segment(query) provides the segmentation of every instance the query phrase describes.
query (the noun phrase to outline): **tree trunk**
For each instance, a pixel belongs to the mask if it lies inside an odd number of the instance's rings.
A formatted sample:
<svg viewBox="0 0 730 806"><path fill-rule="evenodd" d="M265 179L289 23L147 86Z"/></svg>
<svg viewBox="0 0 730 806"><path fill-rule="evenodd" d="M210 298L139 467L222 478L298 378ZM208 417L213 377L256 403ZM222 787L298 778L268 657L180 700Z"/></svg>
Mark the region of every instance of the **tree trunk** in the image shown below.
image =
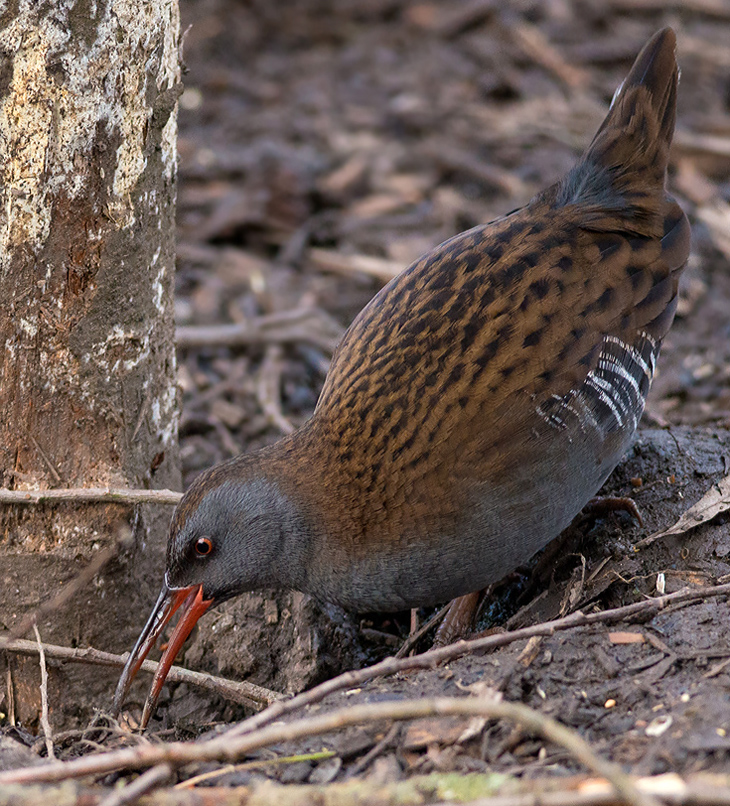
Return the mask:
<svg viewBox="0 0 730 806"><path fill-rule="evenodd" d="M173 294L179 17L176 0L122 0L93 2L17 0L0 17L0 337L4 346L0 359L0 486L17 489L94 486L179 487L173 312ZM114 543L120 522L129 522L135 541L67 605L38 621L43 640L119 651L130 648L159 585L169 508L102 504L0 506L0 619L5 629L58 593L99 550ZM78 668L50 668L49 698L54 729L88 713L89 706L106 707L113 691L114 673ZM16 714L27 726L35 721L39 705L37 660L10 658ZM9 713L8 691L1 710Z"/></svg>

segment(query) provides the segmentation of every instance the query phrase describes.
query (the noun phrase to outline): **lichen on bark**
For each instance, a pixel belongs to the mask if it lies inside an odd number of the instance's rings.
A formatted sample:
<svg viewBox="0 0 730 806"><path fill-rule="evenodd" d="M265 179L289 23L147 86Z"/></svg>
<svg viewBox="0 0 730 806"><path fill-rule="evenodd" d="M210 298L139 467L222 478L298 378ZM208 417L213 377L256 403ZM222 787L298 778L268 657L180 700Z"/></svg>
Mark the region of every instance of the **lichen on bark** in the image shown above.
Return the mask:
<svg viewBox="0 0 730 806"><path fill-rule="evenodd" d="M177 487L177 404L172 309L176 175L176 101L179 94L179 18L176 0L54 1L21 0L0 13L0 297L0 338L0 485L17 489L75 486ZM78 596L70 613L57 613L40 626L44 638L122 649L136 632L156 585L169 512L163 509L65 505L57 508L0 508L0 551L3 555L0 618L6 628L77 572L99 546L113 539L119 518L132 522L136 547L113 562L92 588ZM60 700L66 702L70 677L58 672L51 681ZM29 685L26 719L31 719L37 698ZM89 695L88 682L75 670L76 682Z"/></svg>

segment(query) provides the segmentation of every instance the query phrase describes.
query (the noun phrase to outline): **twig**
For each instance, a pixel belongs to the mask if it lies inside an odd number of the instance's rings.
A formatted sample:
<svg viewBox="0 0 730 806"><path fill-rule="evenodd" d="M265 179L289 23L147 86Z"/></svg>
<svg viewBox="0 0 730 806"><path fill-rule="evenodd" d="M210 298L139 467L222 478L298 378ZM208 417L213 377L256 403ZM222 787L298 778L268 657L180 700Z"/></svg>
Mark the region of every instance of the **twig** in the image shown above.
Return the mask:
<svg viewBox="0 0 730 806"><path fill-rule="evenodd" d="M518 176L500 167L484 161L476 157L468 150L454 147L450 142L438 139L429 147L427 152L428 158L453 171L459 171L480 182L490 188L495 188L512 197L523 197L527 195L526 185Z"/></svg>
<svg viewBox="0 0 730 806"><path fill-rule="evenodd" d="M153 789L169 780L173 771L171 766L167 764L161 764L148 770L122 789L114 791L101 801L97 806L122 806L133 803Z"/></svg>
<svg viewBox="0 0 730 806"><path fill-rule="evenodd" d="M74 578L63 587L61 591L22 618L18 625L9 632L7 639L12 639L21 637L39 621L41 617L49 613L58 611L78 592L88 584L117 553L121 545L131 542L132 536L131 531L125 522L118 530L116 539L112 544L97 552L87 566ZM0 647L2 647L2 639L0 639Z"/></svg>
<svg viewBox="0 0 730 806"><path fill-rule="evenodd" d="M239 764L231 764L221 768L196 775L177 784L172 788L177 790L194 788L199 783L212 780L221 776L235 772L271 766L293 764L302 762L326 760L337 755L334 751L324 750L319 752L280 757L275 757L267 759L259 759Z"/></svg>
<svg viewBox="0 0 730 806"><path fill-rule="evenodd" d="M571 89L583 89L590 83L590 74L585 70L568 63L556 48L552 46L540 30L533 25L523 21L510 28L513 38L526 56L552 74Z"/></svg>
<svg viewBox="0 0 730 806"><path fill-rule="evenodd" d="M337 345L345 329L334 319L319 308L301 308L261 316L242 322L229 324L198 326L181 326L176 329L176 340L178 348L186 348L210 346L239 346L296 343L305 342L321 348L324 352L332 353Z"/></svg>
<svg viewBox="0 0 730 806"><path fill-rule="evenodd" d="M360 759L347 771L347 778L353 778L362 773L391 743L395 741L400 730L400 725L395 722L380 740Z"/></svg>
<svg viewBox="0 0 730 806"><path fill-rule="evenodd" d="M103 742L108 736L118 736L123 735L125 740L144 742L149 740L141 735L130 734L128 729L115 728L106 724L94 725L92 719L92 723L82 729L72 729L54 733L54 745L58 746L62 744L68 743L72 740L77 740L84 743L93 734L99 734L99 743ZM31 751L38 756L45 743L44 736L37 736L35 740L30 746ZM98 711L95 718L101 713Z"/></svg>
<svg viewBox="0 0 730 806"><path fill-rule="evenodd" d="M623 806L624 801L611 789L595 786L592 791L581 792L573 790L541 791L537 790L538 781L533 781L535 792L492 797L486 800L472 802L469 806ZM687 786L680 779L674 786L675 791L669 792L659 784L656 788L656 796L662 798L660 802L682 806L724 806L728 801L721 797L730 793L730 789L726 794L712 787L710 791L703 787L697 790ZM642 785L641 790L645 792L651 791L648 787ZM641 784L653 779L640 779ZM594 785L599 782L589 782ZM714 796L721 798L716 800Z"/></svg>
<svg viewBox="0 0 730 806"><path fill-rule="evenodd" d="M726 158L730 156L730 138L724 136L691 132L692 131L681 130L677 132L676 145L676 151L679 153L694 153L709 154L720 157Z"/></svg>
<svg viewBox="0 0 730 806"><path fill-rule="evenodd" d="M234 437L227 425L218 417L211 415L208 419L209 423L217 433L223 448L231 458L240 455L242 449Z"/></svg>
<svg viewBox="0 0 730 806"><path fill-rule="evenodd" d="M265 710L239 723L224 734L232 738L253 731L300 709L321 701L331 693L359 686L372 679L414 669L427 669L477 651L483 652L536 636L551 635L558 631L601 623L610 623L638 616L645 616L663 609L676 602L694 602L708 597L730 595L730 584L679 591L659 597L654 597L629 605L596 613L584 614L580 610L562 618L509 632L496 634L457 643L410 657L400 658L388 658L370 667L342 674L288 700L274 703Z"/></svg>
<svg viewBox="0 0 730 806"><path fill-rule="evenodd" d="M259 404L270 423L276 427L284 434L291 434L296 429L283 413L281 403L280 390L282 371L282 359L283 353L281 345L269 345L266 349L264 358L259 373L258 382L256 386L256 393Z"/></svg>
<svg viewBox="0 0 730 806"><path fill-rule="evenodd" d="M258 710L282 698L281 694L245 681L233 681L207 674L173 666L167 678L171 682L182 682L202 688L235 702ZM44 650L47 657L67 662L86 663L119 668L124 667L128 654L118 655L91 648L74 648L45 644ZM35 642L21 639L9 640L0 639L0 650L28 655L38 654L38 647ZM143 671L154 674L158 666L156 662L145 660L141 667Z"/></svg>
<svg viewBox="0 0 730 806"><path fill-rule="evenodd" d="M317 270L348 276L362 274L370 276L384 283L390 280L402 271L405 267L402 263L372 256L359 254L353 255L344 254L335 250L316 247L311 247L308 252L308 259Z"/></svg>
<svg viewBox="0 0 730 806"><path fill-rule="evenodd" d="M713 203L698 206L696 214L698 219L708 228L713 244L726 258L730 259L730 235L727 228L730 224L730 205L723 200L718 200Z"/></svg>
<svg viewBox="0 0 730 806"><path fill-rule="evenodd" d="M439 610L416 631L406 639L395 655L395 658L402 658L409 654L410 652L427 632L443 620L451 605L447 604Z"/></svg>
<svg viewBox="0 0 730 806"><path fill-rule="evenodd" d="M201 744L179 742L125 749L35 768L17 769L0 773L0 785L13 783L51 782L107 773L121 769L138 769L164 763L176 767L204 761L235 761L246 753L282 742L319 735L350 726L383 721L401 721L419 718L453 716L480 716L486 718L509 720L567 750L572 756L599 776L606 778L627 803L637 806L655 806L658 802L651 796L642 794L627 775L616 765L598 757L579 735L554 720L519 703L507 703L485 698L429 698L425 699L362 704L338 709L326 714L304 718L288 724L272 725L248 735L233 739L225 735Z"/></svg>
<svg viewBox="0 0 730 806"><path fill-rule="evenodd" d="M649 11L659 11L666 13L670 10L680 10L684 13L694 12L716 17L722 20L730 18L730 11L724 0L611 0L609 5L612 9L620 12L643 13Z"/></svg>
<svg viewBox="0 0 730 806"><path fill-rule="evenodd" d="M8 701L8 723L14 728L16 723L15 714L15 708L14 689L11 666L8 658L8 664L6 670L6 681Z"/></svg>
<svg viewBox="0 0 730 806"><path fill-rule="evenodd" d="M40 693L41 691L41 715L40 719L45 741L48 759L55 759L52 730L50 724L48 702L48 677L44 650L39 631L37 626L34 622L33 629L37 644L41 676Z"/></svg>
<svg viewBox="0 0 730 806"><path fill-rule="evenodd" d="M189 790L169 788L147 794L144 806L200 806L204 805L249 806L254 802L259 806L300 806L304 803L325 803L329 806L351 806L355 803L376 803L380 806L401 806L406 803L438 802L444 806L455 806L453 792L484 793L480 798L468 800L468 806L625 806L625 801L603 780L583 775L558 780L554 777L509 779L499 789L511 794L491 794L495 788L494 774L472 772L462 788L455 786L453 773L433 773L385 783L377 780L340 781L327 784L284 785L271 782L252 796L251 787L246 786ZM638 788L656 796L667 806L728 806L730 802L730 787L719 785L724 776L699 773L685 780L674 773L633 778ZM68 806L87 806L97 803L102 790L65 782L53 787L15 787L3 790L0 802L14 806L45 806L62 802Z"/></svg>
<svg viewBox="0 0 730 806"><path fill-rule="evenodd" d="M708 679L716 676L723 672L730 664L730 657L725 659L714 666L709 670L703 674L703 678Z"/></svg>
<svg viewBox="0 0 730 806"><path fill-rule="evenodd" d="M36 490L18 490L0 489L0 504L40 504L67 503L115 503L176 505L182 497L181 493L165 489L161 490L130 489L122 488L64 488L62 489Z"/></svg>
<svg viewBox="0 0 730 806"><path fill-rule="evenodd" d="M441 13L433 24L433 29L441 36L448 39L455 37L469 29L477 26L493 13L500 8L500 0L467 0L469 1L456 4L446 4L440 9Z"/></svg>

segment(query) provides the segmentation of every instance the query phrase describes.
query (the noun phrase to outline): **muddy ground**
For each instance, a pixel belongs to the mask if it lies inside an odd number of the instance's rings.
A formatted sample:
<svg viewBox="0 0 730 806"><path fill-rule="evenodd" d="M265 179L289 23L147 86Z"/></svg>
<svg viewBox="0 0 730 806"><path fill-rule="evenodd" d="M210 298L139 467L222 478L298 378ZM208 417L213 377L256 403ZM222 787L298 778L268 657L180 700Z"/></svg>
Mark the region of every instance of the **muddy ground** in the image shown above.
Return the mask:
<svg viewBox="0 0 730 806"><path fill-rule="evenodd" d="M274 441L311 415L336 341L354 316L387 278L446 237L517 207L564 172L590 140L614 92L645 39L664 24L676 27L682 76L670 185L692 220L694 239L677 321L663 348L658 375L634 449L606 485L609 492L633 496L645 519L642 527L620 514L577 521L550 560L522 570L492 593L478 628L529 624L574 610L617 606L656 592L657 574L664 573L668 590L711 583L730 574L730 530L721 518L681 539L667 539L637 553L631 548L640 538L670 524L729 470L730 460L730 91L730 4L559 0L432 2L301 0L284 3L182 0L187 88L181 99L177 312L180 329L181 447L185 483L217 461ZM643 623L610 627L639 634L637 643L614 644L606 627L583 628L546 638L526 657L524 641L489 655L466 658L440 669L371 682L356 694L334 696L321 706L462 691L483 682L576 728L602 753L638 773L724 768L730 755L730 671L713 667L730 656L730 605L721 598L669 610ZM292 692L391 654L408 633L410 615L354 617L296 594L246 595L205 617L183 657L189 667ZM385 779L434 770L501 770L533 775L579 769L565 752L491 723L467 742L455 742L462 730L427 723L395 733L375 765ZM339 760L234 775L216 783L241 783L266 775L291 782L340 778L383 734L369 729L302 743L295 750L333 748ZM151 730L190 735L244 715L242 709L179 686L167 688Z"/></svg>

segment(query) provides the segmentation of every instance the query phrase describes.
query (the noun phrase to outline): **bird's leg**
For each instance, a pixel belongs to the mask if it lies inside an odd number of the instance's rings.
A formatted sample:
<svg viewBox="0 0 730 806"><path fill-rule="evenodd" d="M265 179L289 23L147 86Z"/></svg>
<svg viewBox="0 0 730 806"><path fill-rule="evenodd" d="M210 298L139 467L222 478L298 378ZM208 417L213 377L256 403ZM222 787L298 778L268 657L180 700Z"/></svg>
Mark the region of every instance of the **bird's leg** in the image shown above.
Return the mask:
<svg viewBox="0 0 730 806"><path fill-rule="evenodd" d="M583 510L583 514L601 517L611 512L622 511L626 512L637 521L640 526L643 526L643 520L640 512L636 504L632 498L626 497L602 496L598 496L591 499L586 505Z"/></svg>
<svg viewBox="0 0 730 806"><path fill-rule="evenodd" d="M433 644L434 648L447 645L469 634L473 628L473 622L481 601L482 591L477 591L452 600L445 616L437 630Z"/></svg>

